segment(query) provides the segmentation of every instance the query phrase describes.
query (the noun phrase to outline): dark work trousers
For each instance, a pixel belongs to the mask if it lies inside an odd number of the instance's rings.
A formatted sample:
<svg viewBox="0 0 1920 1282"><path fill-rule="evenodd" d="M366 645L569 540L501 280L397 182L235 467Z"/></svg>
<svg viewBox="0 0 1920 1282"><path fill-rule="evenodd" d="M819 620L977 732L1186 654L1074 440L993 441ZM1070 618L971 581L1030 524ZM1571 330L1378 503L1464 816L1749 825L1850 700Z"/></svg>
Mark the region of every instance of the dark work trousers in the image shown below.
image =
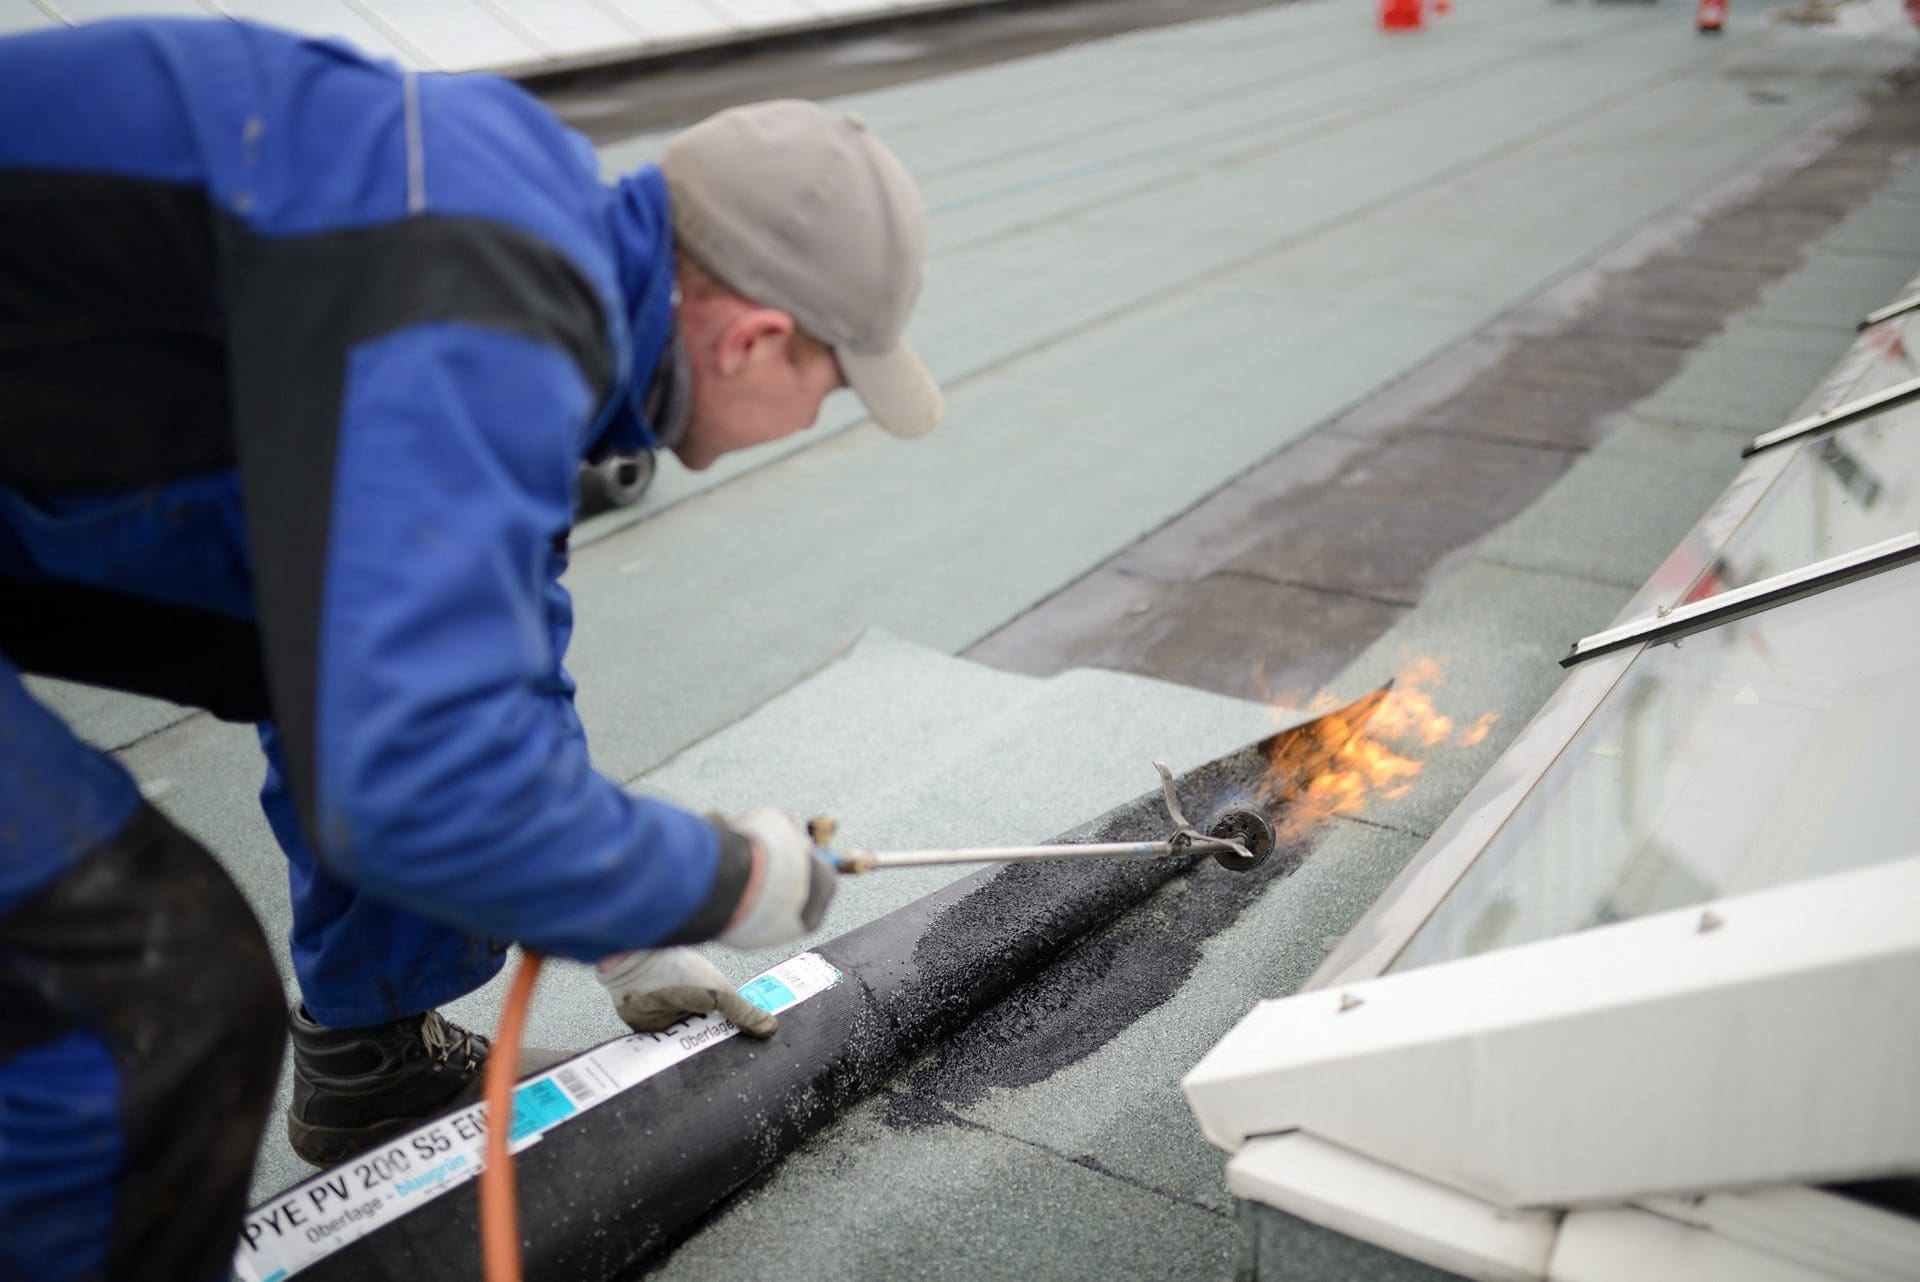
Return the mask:
<svg viewBox="0 0 1920 1282"><path fill-rule="evenodd" d="M143 801L116 762L76 740L64 724L30 696L13 666L0 655L0 1282L147 1279L189 1282L227 1277L259 1136L271 1102L285 1035L284 1000L266 940L237 888L202 846ZM76 840L59 852L30 848L61 827Z"/></svg>

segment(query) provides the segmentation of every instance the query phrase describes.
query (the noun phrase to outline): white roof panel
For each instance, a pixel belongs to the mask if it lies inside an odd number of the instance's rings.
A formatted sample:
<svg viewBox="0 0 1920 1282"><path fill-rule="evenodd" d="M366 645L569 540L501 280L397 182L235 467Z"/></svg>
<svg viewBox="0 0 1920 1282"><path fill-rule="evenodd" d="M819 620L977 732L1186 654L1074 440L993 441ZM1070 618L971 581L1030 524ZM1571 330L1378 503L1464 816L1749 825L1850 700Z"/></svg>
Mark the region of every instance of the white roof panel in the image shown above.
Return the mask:
<svg viewBox="0 0 1920 1282"><path fill-rule="evenodd" d="M54 19L31 0L0 0L0 35L42 29L57 25Z"/></svg>
<svg viewBox="0 0 1920 1282"><path fill-rule="evenodd" d="M589 0L494 0L494 7L509 18L554 56L572 56L638 42L641 37L635 29L619 20L609 8Z"/></svg>
<svg viewBox="0 0 1920 1282"><path fill-rule="evenodd" d="M366 0L365 7L370 15L397 33L406 43L421 50L435 68L454 71L523 64L541 60L542 50L475 0Z"/></svg>
<svg viewBox="0 0 1920 1282"><path fill-rule="evenodd" d="M702 0L608 0L609 5L619 11L654 39L692 39L741 29L744 24L729 11L722 8L717 2L709 4Z"/></svg>
<svg viewBox="0 0 1920 1282"><path fill-rule="evenodd" d="M416 53L404 47L387 33L338 0L220 0L221 9L232 16L285 27L311 35L340 39L370 55L395 59L407 66L423 66Z"/></svg>
<svg viewBox="0 0 1920 1282"><path fill-rule="evenodd" d="M715 0L739 18L742 24L750 28L785 26L805 23L817 17L818 13L807 0Z"/></svg>
<svg viewBox="0 0 1920 1282"><path fill-rule="evenodd" d="M810 7L821 15L841 16L871 12L876 13L906 6L904 0L806 0Z"/></svg>
<svg viewBox="0 0 1920 1282"><path fill-rule="evenodd" d="M76 24L112 18L158 16L204 17L217 15L217 11L198 0L54 0L55 6L63 16Z"/></svg>
<svg viewBox="0 0 1920 1282"><path fill-rule="evenodd" d="M1920 978L1920 854L1867 867L1454 961L1260 1003L1184 1079L1183 1088L1210 1141L1233 1152L1254 1136L1296 1131L1510 1209L1575 1206L1731 1189L1875 1178L1920 1170L1920 1023L1912 1019L1911 995Z"/></svg>

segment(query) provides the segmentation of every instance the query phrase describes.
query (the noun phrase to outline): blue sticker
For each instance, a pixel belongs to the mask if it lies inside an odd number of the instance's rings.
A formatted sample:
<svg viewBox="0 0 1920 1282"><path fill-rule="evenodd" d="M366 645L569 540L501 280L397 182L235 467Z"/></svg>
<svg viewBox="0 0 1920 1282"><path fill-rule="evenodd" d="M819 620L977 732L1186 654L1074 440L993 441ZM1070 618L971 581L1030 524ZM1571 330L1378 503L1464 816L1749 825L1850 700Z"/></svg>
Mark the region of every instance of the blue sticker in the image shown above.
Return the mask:
<svg viewBox="0 0 1920 1282"><path fill-rule="evenodd" d="M739 990L742 996L765 1011L776 1013L796 1003L797 999L790 987L769 973L756 979Z"/></svg>
<svg viewBox="0 0 1920 1282"><path fill-rule="evenodd" d="M543 1130L575 1113L576 1107L551 1079L532 1082L515 1090L510 1139L516 1141Z"/></svg>

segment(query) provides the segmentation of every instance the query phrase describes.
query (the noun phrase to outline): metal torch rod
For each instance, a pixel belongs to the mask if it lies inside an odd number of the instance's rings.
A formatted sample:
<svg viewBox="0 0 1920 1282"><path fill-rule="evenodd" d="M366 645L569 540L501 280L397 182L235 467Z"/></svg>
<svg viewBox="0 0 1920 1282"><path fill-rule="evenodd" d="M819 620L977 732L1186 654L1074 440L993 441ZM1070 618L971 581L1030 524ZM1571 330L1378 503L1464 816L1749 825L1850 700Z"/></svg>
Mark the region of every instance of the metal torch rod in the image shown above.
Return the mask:
<svg viewBox="0 0 1920 1282"><path fill-rule="evenodd" d="M835 852L835 859L841 872L864 872L888 868L983 862L1000 862L1040 860L1097 859L1149 860L1167 857L1174 853L1174 843L1168 841L1070 844L1008 847L945 848L875 852L857 849ZM1198 841L1184 848L1184 852L1202 848Z"/></svg>
<svg viewBox="0 0 1920 1282"><path fill-rule="evenodd" d="M876 852L857 850L846 852L851 856L870 858L876 866L912 866L972 862L1090 858L1149 859L1164 857L1173 852L1171 841L1120 842L997 847L966 847Z"/></svg>

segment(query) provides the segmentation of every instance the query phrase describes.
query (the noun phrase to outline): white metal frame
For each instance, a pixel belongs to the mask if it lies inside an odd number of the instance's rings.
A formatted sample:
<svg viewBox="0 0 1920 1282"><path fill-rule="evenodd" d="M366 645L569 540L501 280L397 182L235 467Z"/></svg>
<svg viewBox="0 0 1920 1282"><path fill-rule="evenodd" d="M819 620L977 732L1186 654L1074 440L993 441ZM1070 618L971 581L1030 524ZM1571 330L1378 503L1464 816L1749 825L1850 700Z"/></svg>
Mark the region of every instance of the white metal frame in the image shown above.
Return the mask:
<svg viewBox="0 0 1920 1282"><path fill-rule="evenodd" d="M1858 330L1864 330L1872 326L1905 314L1920 308L1920 292L1902 298L1865 316L1857 325Z"/></svg>
<svg viewBox="0 0 1920 1282"><path fill-rule="evenodd" d="M1920 1223L1801 1185L1920 1172L1920 1027L1911 996L1920 989L1919 856L1258 1005L1183 1081L1190 1104L1210 1141L1236 1155L1227 1172L1231 1191L1345 1234L1471 1277L1619 1279L1909 1278L1920 1276Z"/></svg>
<svg viewBox="0 0 1920 1282"><path fill-rule="evenodd" d="M1814 415L1794 421L1756 437L1743 451L1743 458L1762 452L1774 446L1848 423L1865 416L1920 398L1920 376L1897 384Z"/></svg>
<svg viewBox="0 0 1920 1282"><path fill-rule="evenodd" d="M1648 618L1643 618L1596 633L1575 642L1560 664L1569 667L1596 656L1643 643L1657 643L1731 621L1920 559L1920 530L1910 532L1708 597Z"/></svg>
<svg viewBox="0 0 1920 1282"><path fill-rule="evenodd" d="M1564 1210L1511 1210L1379 1163L1300 1132L1251 1140L1227 1166L1227 1185L1233 1195L1455 1274L1491 1282L1760 1282L1841 1279L1847 1282L1910 1282L1920 1268L1920 1227L1896 1215L1829 1192L1803 1187L1777 1187Z"/></svg>

